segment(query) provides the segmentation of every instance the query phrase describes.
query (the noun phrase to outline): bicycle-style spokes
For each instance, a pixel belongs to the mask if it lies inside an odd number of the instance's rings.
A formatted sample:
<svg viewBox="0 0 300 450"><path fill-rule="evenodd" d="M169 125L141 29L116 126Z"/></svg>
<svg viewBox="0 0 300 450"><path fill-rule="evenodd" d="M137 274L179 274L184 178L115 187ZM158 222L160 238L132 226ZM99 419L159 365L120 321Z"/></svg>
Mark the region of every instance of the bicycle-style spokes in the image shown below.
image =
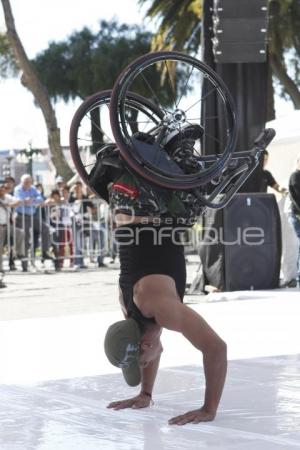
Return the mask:
<svg viewBox="0 0 300 450"><path fill-rule="evenodd" d="M203 185L221 173L235 148L236 138L236 121L234 104L226 87L220 78L207 66L196 59L184 54L175 52L156 52L140 57L124 69L114 86L110 104L110 118L113 135L123 157L132 168L143 177L160 186L176 189L189 189ZM151 102L160 113L160 121L149 130L150 138L145 143L131 126L128 102L129 94L138 93ZM218 135L211 134L209 122L217 118L222 130ZM218 105L217 114L209 115L208 101L212 95ZM212 147L217 157L210 163L204 163L203 156L211 152ZM187 152L187 147L191 147L191 141L194 145ZM177 151L177 160L174 156Z"/></svg>
<svg viewBox="0 0 300 450"><path fill-rule="evenodd" d="M109 106L111 95L111 90L99 92L89 97L80 105L73 118L70 130L70 148L74 164L80 176L87 185L89 185L89 175L96 162L96 154L107 144L114 143L114 137L111 128L109 114ZM149 101L138 95L128 93L125 103L126 113L125 112L126 123L132 134L138 135L137 133L145 134L154 129L161 122L162 116L161 111L157 108Z"/></svg>

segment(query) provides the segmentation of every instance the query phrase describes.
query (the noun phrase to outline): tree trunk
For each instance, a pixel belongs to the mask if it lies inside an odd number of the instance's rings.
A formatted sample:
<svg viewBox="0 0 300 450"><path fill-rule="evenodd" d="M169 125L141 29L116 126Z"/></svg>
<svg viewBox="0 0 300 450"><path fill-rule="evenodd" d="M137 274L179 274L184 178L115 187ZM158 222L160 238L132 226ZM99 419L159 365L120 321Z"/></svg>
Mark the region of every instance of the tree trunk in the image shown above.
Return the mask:
<svg viewBox="0 0 300 450"><path fill-rule="evenodd" d="M282 2L279 0L271 0L269 6L269 59L273 73L278 79L280 83L284 88L286 92L290 97L294 105L295 109L300 109L300 92L297 85L288 74L286 65L284 59L284 47L283 38L279 30L282 22L281 11Z"/></svg>
<svg viewBox="0 0 300 450"><path fill-rule="evenodd" d="M51 104L49 96L46 88L40 81L34 68L34 67L28 58L16 30L12 13L10 2L9 0L1 0L4 13L7 30L7 36L18 65L23 74L22 75L22 84L28 88L33 95L36 102L42 111L46 124L48 135L48 141L53 163L57 171L57 173L67 179L72 177L73 173L66 161L63 154L60 142L60 130L58 127L55 112Z"/></svg>
<svg viewBox="0 0 300 450"><path fill-rule="evenodd" d="M294 105L295 109L300 109L300 92L297 86L294 82L289 76L284 65L278 56L274 54L270 54L270 60L272 69L274 74L279 80L291 98Z"/></svg>

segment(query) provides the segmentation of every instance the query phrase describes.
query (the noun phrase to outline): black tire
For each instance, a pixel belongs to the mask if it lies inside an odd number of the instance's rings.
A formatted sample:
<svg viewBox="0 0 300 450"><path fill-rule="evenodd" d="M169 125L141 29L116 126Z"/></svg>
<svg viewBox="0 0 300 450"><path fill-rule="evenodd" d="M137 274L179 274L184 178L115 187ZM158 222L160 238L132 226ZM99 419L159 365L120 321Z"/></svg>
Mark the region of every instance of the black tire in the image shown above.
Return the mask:
<svg viewBox="0 0 300 450"><path fill-rule="evenodd" d="M84 142L86 146L92 146L94 140L79 137L80 129L85 118L88 120L88 114L97 108L102 106L107 109L107 113L109 113L109 106L111 95L111 90L106 90L98 92L91 96L86 98L76 111L71 123L69 138L71 155L76 169L80 177L86 185L93 190L89 184L89 173L94 165L96 159L87 165L84 163L82 155L82 148L80 139ZM152 123L159 123L162 117L161 112L151 102L139 95L129 93L126 100L127 104L138 112L146 115ZM105 125L106 129L104 133L105 140L96 142L99 147L107 143L114 142L109 120Z"/></svg>
<svg viewBox="0 0 300 450"><path fill-rule="evenodd" d="M186 54L171 51L150 53L138 58L126 67L119 76L112 90L110 106L110 121L115 141L123 157L133 170L143 177L155 184L166 188L177 189L191 189L206 184L220 174L229 161L231 156L235 149L237 134L237 128L235 106L227 87L219 76L210 68L200 61ZM137 153L133 145L132 136L128 131L125 115L125 106L129 92L134 92L135 84L139 87L139 81L147 70L151 71L153 65L165 64L168 72L168 64L182 63L191 68L190 77L195 67L199 73L200 80L202 75L206 81L212 84L213 88L219 95L224 108L224 121L226 121L226 134L227 140L224 146L209 167L203 168L196 173L190 174L179 174L165 171L155 167ZM162 123L165 119L166 115L170 113L174 121L174 115L177 110L170 112L162 105L158 105L156 93L153 89L151 95L153 104L155 100L163 118ZM146 78L145 84L149 87L149 83ZM184 87L188 92L188 86ZM203 100L200 97L199 102ZM173 106L176 107L176 101Z"/></svg>

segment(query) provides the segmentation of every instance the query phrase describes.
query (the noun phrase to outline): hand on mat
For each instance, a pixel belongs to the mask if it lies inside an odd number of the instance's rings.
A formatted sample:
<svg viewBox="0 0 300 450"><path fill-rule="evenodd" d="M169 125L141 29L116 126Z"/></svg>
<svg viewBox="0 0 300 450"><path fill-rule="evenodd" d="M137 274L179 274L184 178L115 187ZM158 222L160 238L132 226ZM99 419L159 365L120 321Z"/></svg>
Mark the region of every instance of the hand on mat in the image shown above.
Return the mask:
<svg viewBox="0 0 300 450"><path fill-rule="evenodd" d="M118 401L113 402L108 405L107 408L111 408L115 410L118 410L127 408L131 408L135 409L148 407L149 406L151 402L151 398L147 395L143 394L139 394L139 395L129 399Z"/></svg>
<svg viewBox="0 0 300 450"><path fill-rule="evenodd" d="M195 410L190 411L182 415L177 416L170 419L168 422L171 425L184 425L188 423L191 423L196 424L202 422L210 421L214 420L216 413L213 413L206 411L203 406L202 408Z"/></svg>

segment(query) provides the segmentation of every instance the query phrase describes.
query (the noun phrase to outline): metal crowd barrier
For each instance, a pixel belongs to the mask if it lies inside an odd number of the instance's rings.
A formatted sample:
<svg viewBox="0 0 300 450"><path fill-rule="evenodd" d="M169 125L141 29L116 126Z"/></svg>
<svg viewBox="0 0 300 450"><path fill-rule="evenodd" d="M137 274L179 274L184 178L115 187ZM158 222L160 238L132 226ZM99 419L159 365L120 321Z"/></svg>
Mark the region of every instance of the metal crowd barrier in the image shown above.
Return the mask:
<svg viewBox="0 0 300 450"><path fill-rule="evenodd" d="M107 205L97 199L69 203L64 203L37 207L34 215L29 215L13 211L6 227L6 238L4 244L4 264L11 265L12 261L20 260L23 266L35 266L37 261L43 262L51 257L57 268L61 267L66 259L70 262L64 267L77 265L82 266L90 262L101 263L103 258L107 256L115 258L117 249L113 239L111 214ZM93 208L86 206L92 203Z"/></svg>
<svg viewBox="0 0 300 450"><path fill-rule="evenodd" d="M118 250L116 243L113 238L113 222L111 213L107 204L98 199L89 199L66 203L62 203L37 207L34 215L18 214L13 210L7 225L7 236L4 245L3 263L10 266L15 261L21 261L22 267L35 266L37 262L43 263L51 257L56 269L75 266L83 267L90 263L101 265L104 257L116 258ZM201 224L197 223L193 228L188 228L182 237L186 254L196 253L199 244L201 232Z"/></svg>

